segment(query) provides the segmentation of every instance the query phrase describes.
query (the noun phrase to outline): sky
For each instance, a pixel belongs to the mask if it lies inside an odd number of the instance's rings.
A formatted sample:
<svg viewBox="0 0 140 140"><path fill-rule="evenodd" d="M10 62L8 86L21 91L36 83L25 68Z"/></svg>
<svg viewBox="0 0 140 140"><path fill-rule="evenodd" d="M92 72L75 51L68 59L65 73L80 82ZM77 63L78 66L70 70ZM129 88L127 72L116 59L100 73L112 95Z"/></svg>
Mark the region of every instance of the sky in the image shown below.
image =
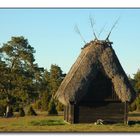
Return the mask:
<svg viewBox="0 0 140 140"><path fill-rule="evenodd" d="M36 61L39 65L41 67L47 68L49 71L51 64L56 64L61 67L62 71L66 74L68 72L74 62L75 62L81 51L81 49L85 44L80 37L74 30L75 25L78 25L80 31L82 35L87 43L94 39L94 38L90 24L89 17L93 17L95 23L94 27L97 37L104 26L104 30L98 38L102 40L106 38L110 30L114 23L119 16L119 21L113 30L109 40L113 42L113 47L118 57L120 62L126 73L132 76L135 74L140 67L140 9L96 9L59 9L35 9L0 9L0 44L5 43L10 40L12 36L23 36L28 39L30 45L36 50L35 57Z"/></svg>

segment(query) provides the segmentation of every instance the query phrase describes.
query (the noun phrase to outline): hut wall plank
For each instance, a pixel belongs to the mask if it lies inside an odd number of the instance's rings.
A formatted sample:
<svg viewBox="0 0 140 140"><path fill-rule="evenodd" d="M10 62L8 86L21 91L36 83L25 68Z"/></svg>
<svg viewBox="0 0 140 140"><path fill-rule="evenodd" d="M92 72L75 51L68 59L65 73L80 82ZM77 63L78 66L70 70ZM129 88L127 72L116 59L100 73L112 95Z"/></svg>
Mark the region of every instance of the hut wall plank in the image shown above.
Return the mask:
<svg viewBox="0 0 140 140"><path fill-rule="evenodd" d="M124 124L127 124L128 120L128 102L125 102L124 117Z"/></svg>
<svg viewBox="0 0 140 140"><path fill-rule="evenodd" d="M111 102L104 106L84 106L80 105L79 108L79 118L78 122L81 123L89 123L97 121L97 119L101 119L106 121L115 122L115 121L118 122L123 122L124 120L124 103L115 103Z"/></svg>
<svg viewBox="0 0 140 140"><path fill-rule="evenodd" d="M67 114L67 122L69 122L69 105L68 105L66 110Z"/></svg>
<svg viewBox="0 0 140 140"><path fill-rule="evenodd" d="M75 105L71 104L69 106L69 122L73 124L74 122L74 106Z"/></svg>
<svg viewBox="0 0 140 140"><path fill-rule="evenodd" d="M67 107L65 105L64 107L64 120L67 121L66 117L67 119L67 112L66 111Z"/></svg>

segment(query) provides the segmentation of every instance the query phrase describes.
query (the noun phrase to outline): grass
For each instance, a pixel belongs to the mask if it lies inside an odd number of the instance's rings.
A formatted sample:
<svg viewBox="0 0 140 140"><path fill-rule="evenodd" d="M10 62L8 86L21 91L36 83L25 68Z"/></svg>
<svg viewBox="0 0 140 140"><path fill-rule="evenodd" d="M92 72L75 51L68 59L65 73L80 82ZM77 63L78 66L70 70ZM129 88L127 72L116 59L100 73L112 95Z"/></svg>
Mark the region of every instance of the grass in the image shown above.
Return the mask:
<svg viewBox="0 0 140 140"><path fill-rule="evenodd" d="M63 121L63 116L47 116L46 113L42 113L37 116L27 116L23 117L5 118L0 118L0 132L140 132L140 123L135 123L131 125L128 125L120 124L121 123L109 125L108 124L104 125L94 125L93 123L89 124L69 124ZM131 114L129 118L129 119L137 122L140 121L140 116Z"/></svg>
<svg viewBox="0 0 140 140"><path fill-rule="evenodd" d="M58 125L64 125L65 124L63 120L42 120L40 121L33 121L29 122L32 124L30 125L37 126L42 126L49 125L47 126Z"/></svg>

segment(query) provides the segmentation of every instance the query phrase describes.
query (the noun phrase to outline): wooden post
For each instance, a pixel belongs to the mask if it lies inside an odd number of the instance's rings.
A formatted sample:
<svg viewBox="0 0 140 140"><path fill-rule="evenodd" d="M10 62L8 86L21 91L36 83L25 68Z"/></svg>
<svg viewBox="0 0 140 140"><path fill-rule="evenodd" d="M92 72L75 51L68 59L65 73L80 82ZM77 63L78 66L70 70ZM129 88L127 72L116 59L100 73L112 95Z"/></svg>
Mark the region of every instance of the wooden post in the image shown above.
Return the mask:
<svg viewBox="0 0 140 140"><path fill-rule="evenodd" d="M124 104L124 123L125 125L128 124L128 104L127 100Z"/></svg>
<svg viewBox="0 0 140 140"><path fill-rule="evenodd" d="M69 121L72 125L74 122L74 104L71 104L70 102L69 107Z"/></svg>
<svg viewBox="0 0 140 140"><path fill-rule="evenodd" d="M64 119L66 122L66 106L64 106Z"/></svg>
<svg viewBox="0 0 140 140"><path fill-rule="evenodd" d="M71 104L71 123L74 124L74 104Z"/></svg>
<svg viewBox="0 0 140 140"><path fill-rule="evenodd" d="M66 118L68 123L69 121L69 105L67 105L66 108L66 115L67 117Z"/></svg>

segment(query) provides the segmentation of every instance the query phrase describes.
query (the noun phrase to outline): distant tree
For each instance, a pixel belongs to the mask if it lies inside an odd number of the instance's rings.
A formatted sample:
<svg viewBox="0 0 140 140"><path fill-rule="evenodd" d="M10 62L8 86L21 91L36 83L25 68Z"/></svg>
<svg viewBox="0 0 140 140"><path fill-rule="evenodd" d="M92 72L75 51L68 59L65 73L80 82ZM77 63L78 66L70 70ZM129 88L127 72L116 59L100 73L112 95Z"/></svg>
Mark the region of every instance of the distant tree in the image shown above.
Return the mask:
<svg viewBox="0 0 140 140"><path fill-rule="evenodd" d="M130 84L131 84L134 89L135 87L136 82L134 78L131 78L130 74L129 76L128 74L128 78L130 82Z"/></svg>
<svg viewBox="0 0 140 140"><path fill-rule="evenodd" d="M41 102L42 106L42 110L47 111L48 109L49 104L51 96L50 96L49 92L45 91L47 92L43 92L42 95Z"/></svg>
<svg viewBox="0 0 140 140"><path fill-rule="evenodd" d="M139 94L140 92L140 71L139 69L135 75L134 73L134 87L137 93Z"/></svg>
<svg viewBox="0 0 140 140"><path fill-rule="evenodd" d="M43 74L42 78L40 82L39 89L39 98L36 102L35 104L36 108L37 106L43 111L47 111L48 109L48 105L50 101L51 97L50 90L49 81L50 75L49 77L49 73L46 69Z"/></svg>
<svg viewBox="0 0 140 140"><path fill-rule="evenodd" d="M5 62L1 60L1 56L0 58L0 100L2 100L6 99L7 95L7 89L6 91L7 87L8 75L8 70L7 66ZM0 53L2 56L1 52Z"/></svg>
<svg viewBox="0 0 140 140"><path fill-rule="evenodd" d="M28 111L27 114L28 115L33 116L37 116L37 113L35 111L32 106L30 106Z"/></svg>
<svg viewBox="0 0 140 140"><path fill-rule="evenodd" d="M6 100L0 100L0 116L4 116L6 112L6 107L7 105Z"/></svg>
<svg viewBox="0 0 140 140"><path fill-rule="evenodd" d="M140 111L140 96L138 96L135 101L136 107L136 111Z"/></svg>
<svg viewBox="0 0 140 140"><path fill-rule="evenodd" d="M47 70L47 68L44 72L43 78L42 81L42 90L39 91L41 91L40 93L40 97L42 106L42 110L43 110L47 111L49 107L48 108L49 103L53 97L61 83L65 75L62 72L61 68L59 66L55 65L51 65L50 71ZM58 111L63 110L63 105L61 104L57 101L56 100L57 109Z"/></svg>
<svg viewBox="0 0 140 140"><path fill-rule="evenodd" d="M36 100L36 101L33 105L34 108L38 110L42 110L42 104L40 99Z"/></svg>
<svg viewBox="0 0 140 140"><path fill-rule="evenodd" d="M51 65L50 74L50 83L49 81L51 91L51 95L54 96L60 85L63 80L65 75L63 74L61 68L59 66L55 65ZM60 102L56 101L57 106L57 110L60 111L62 111L63 110L63 106Z"/></svg>
<svg viewBox="0 0 140 140"><path fill-rule="evenodd" d="M20 106L23 106L36 103L37 107L37 108L41 108L43 110L47 111L49 107L49 104L52 98L56 92L62 81L65 76L62 72L61 68L59 66L55 65L51 65L50 71L44 70L44 68L39 67L37 63L35 63L35 60L34 55L35 51L33 47L29 44L28 40L22 36L18 36L20 37L11 37L11 40L6 43L3 44L0 48L0 69L1 73L0 74L0 102L8 99L9 104L8 102L7 106L0 107L0 111L1 110L5 110L6 113L6 107L8 110L9 106L14 110L12 111L18 111L20 110ZM58 110L63 110L63 105L56 101L57 109ZM3 115L3 111L2 112Z"/></svg>
<svg viewBox="0 0 140 140"><path fill-rule="evenodd" d="M3 72L7 74L5 74L6 76L2 79L7 79L6 85L5 85L3 93L7 93L4 95L6 96L11 100L11 104L17 106L17 103L20 104L20 102L28 104L35 100L37 97L38 99L38 89L40 89L36 86L39 85L39 80L40 80L44 69L43 68L39 68L37 64L33 62L35 62L34 55L35 51L33 47L29 44L27 39L26 39L22 36L18 37L12 37L11 40L4 44L3 45L0 49L1 56L4 56L0 59L5 62L0 64L4 67L5 65L5 70ZM4 85L5 84L1 85L4 86ZM10 98L11 96L12 98L12 99Z"/></svg>
<svg viewBox="0 0 140 140"><path fill-rule="evenodd" d="M56 109L56 107L55 103L53 99L52 98L49 104L48 113L50 115L57 115L58 113Z"/></svg>
<svg viewBox="0 0 140 140"><path fill-rule="evenodd" d="M62 71L60 67L56 65L51 65L50 74L50 82L49 80L51 90L51 94L54 95L61 83L63 79L63 76Z"/></svg>
<svg viewBox="0 0 140 140"><path fill-rule="evenodd" d="M24 117L25 115L24 109L21 107L19 109L19 115L20 117Z"/></svg>
<svg viewBox="0 0 140 140"><path fill-rule="evenodd" d="M130 111L135 111L133 110L140 111L140 71L139 69L135 75L134 73L134 78L131 78L129 75L129 79L131 83L131 84L134 88L137 94L137 97L133 103L131 103L131 105L129 107Z"/></svg>

